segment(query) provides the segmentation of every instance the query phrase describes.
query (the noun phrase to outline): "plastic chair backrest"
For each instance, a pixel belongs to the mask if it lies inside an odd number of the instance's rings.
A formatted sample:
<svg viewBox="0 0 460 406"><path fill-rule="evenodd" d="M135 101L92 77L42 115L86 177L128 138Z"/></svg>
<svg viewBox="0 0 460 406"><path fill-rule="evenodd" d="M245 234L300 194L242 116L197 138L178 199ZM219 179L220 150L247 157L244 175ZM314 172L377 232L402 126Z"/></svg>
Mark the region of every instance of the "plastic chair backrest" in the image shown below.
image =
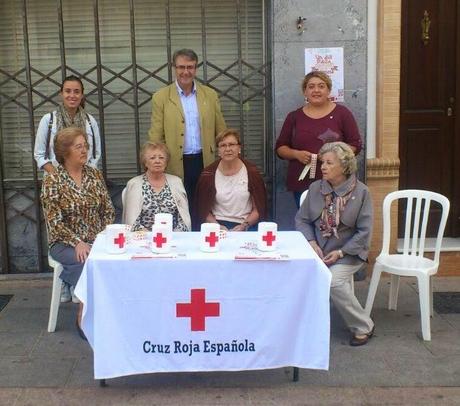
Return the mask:
<svg viewBox="0 0 460 406"><path fill-rule="evenodd" d="M126 202L126 186L122 191L122 222L125 222L125 218Z"/></svg>
<svg viewBox="0 0 460 406"><path fill-rule="evenodd" d="M407 201L404 231L403 255L424 256L425 250L425 240L429 216L429 211L432 201L439 203L442 208L442 215L439 224L436 240L434 261L439 264L439 258L441 246L450 206L449 200L444 196L438 193L424 190L409 190L402 190L389 193L385 198L383 204L383 237L382 254L389 254L390 239L391 233L391 205L395 200L406 199Z"/></svg>
<svg viewBox="0 0 460 406"><path fill-rule="evenodd" d="M302 205L308 193L308 189L303 192L302 193L300 197L299 204L299 206L303 206Z"/></svg>
<svg viewBox="0 0 460 406"><path fill-rule="evenodd" d="M127 187L123 188L122 193L122 201L123 207L125 206L126 192L126 188Z"/></svg>

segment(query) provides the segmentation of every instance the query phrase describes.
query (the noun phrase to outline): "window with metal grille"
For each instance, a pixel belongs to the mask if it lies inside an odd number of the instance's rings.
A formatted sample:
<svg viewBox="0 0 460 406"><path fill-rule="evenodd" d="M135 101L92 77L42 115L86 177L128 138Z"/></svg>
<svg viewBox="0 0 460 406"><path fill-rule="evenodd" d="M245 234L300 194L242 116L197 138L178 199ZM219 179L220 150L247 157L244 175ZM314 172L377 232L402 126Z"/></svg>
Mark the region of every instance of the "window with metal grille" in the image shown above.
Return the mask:
<svg viewBox="0 0 460 406"><path fill-rule="evenodd" d="M0 0L0 138L3 180L10 181L31 180L35 178L32 151L36 128L41 117L54 109L59 100L59 86L64 76L72 74L82 77L87 101L86 110L97 118L105 144L103 168L110 179L127 179L138 172L138 148L146 139L150 124L151 106L151 95L174 79L169 61L174 50L185 47L195 49L200 59L198 79L215 89L220 95L224 116L228 125L241 129L245 146L245 156L256 163L264 174L268 173L267 153L269 88L270 71L266 61L264 4L263 0L190 0L186 2L177 0L86 0L72 1L40 0L16 1Z"/></svg>

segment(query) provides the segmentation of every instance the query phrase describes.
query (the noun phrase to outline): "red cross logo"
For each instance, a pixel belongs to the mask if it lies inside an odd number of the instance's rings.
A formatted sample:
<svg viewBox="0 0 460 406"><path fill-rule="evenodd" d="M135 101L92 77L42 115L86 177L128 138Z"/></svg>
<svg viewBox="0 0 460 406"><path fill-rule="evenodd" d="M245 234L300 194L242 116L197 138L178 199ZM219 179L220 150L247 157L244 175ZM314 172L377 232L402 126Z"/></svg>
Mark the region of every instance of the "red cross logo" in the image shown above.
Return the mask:
<svg viewBox="0 0 460 406"><path fill-rule="evenodd" d="M268 231L267 234L262 237L262 240L266 242L267 246L272 246L273 241L277 240L276 239L276 235L273 234L272 231Z"/></svg>
<svg viewBox="0 0 460 406"><path fill-rule="evenodd" d="M176 317L190 317L191 321L191 331L205 331L205 317L220 317L220 304L216 302L205 302L205 289L191 289L191 303L176 303Z"/></svg>
<svg viewBox="0 0 460 406"><path fill-rule="evenodd" d="M114 238L114 244L119 246L119 248L123 248L126 241L126 240L123 233L119 233L118 237L116 238Z"/></svg>
<svg viewBox="0 0 460 406"><path fill-rule="evenodd" d="M210 246L211 247L215 247L216 243L218 242L219 238L216 234L215 232L211 232L210 235L205 237L205 242L208 242Z"/></svg>
<svg viewBox="0 0 460 406"><path fill-rule="evenodd" d="M167 239L164 237L163 237L162 233L157 233L156 236L153 237L153 240L158 248L162 248L162 245L167 242Z"/></svg>

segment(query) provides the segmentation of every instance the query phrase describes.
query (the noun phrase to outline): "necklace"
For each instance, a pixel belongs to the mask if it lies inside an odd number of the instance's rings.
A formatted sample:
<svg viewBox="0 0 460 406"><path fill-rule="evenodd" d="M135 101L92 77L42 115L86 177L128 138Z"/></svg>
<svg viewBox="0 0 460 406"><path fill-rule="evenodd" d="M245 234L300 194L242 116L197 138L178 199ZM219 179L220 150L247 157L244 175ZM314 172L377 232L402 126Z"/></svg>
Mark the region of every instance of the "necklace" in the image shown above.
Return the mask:
<svg viewBox="0 0 460 406"><path fill-rule="evenodd" d="M150 175L147 172L147 178L150 184L154 191L160 191L164 186L166 182L166 178L165 178L164 174L159 178L152 179Z"/></svg>
<svg viewBox="0 0 460 406"><path fill-rule="evenodd" d="M318 119L323 118L330 114L334 109L335 108L335 104L331 102L328 102L323 105L319 106L316 106L309 104L303 107L303 112L309 117L314 119Z"/></svg>
<svg viewBox="0 0 460 406"><path fill-rule="evenodd" d="M238 173L241 169L243 165L242 161L238 159L238 161L233 165L226 165L221 161L218 167L221 173L225 176L232 176Z"/></svg>

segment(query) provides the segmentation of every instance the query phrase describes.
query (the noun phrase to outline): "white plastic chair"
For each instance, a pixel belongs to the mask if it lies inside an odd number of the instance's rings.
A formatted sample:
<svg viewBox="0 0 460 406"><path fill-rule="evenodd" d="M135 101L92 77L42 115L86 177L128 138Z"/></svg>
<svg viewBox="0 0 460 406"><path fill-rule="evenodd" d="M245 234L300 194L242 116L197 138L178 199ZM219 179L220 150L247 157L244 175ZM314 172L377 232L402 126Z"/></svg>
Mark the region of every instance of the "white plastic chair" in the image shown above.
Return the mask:
<svg viewBox="0 0 460 406"><path fill-rule="evenodd" d="M127 190L125 186L122 191L122 204L123 208L122 217L122 224L125 220L125 216L126 204L126 192Z"/></svg>
<svg viewBox="0 0 460 406"><path fill-rule="evenodd" d="M440 250L449 210L450 202L445 196L433 192L421 190L403 190L390 193L385 198L383 204L383 241L381 253L376 259L370 284L365 310L368 315L371 313L378 285L382 272L386 272L391 274L389 301L388 309L396 311L400 276L415 276L418 280L422 334L425 341L431 341L430 316L433 312L432 303L432 286L430 277L437 273L439 265ZM403 254L389 254L391 230L391 204L398 199L407 199L404 235ZM442 206L442 214L439 225L436 241L434 259L425 258L425 239L429 217L429 211L432 200L438 203Z"/></svg>
<svg viewBox="0 0 460 406"><path fill-rule="evenodd" d="M60 298L62 286L63 283L59 276L63 270L63 266L52 258L51 255L48 255L48 261L49 265L53 268L53 280L51 301L48 325L48 332L55 332L57 322L57 318L60 304Z"/></svg>
<svg viewBox="0 0 460 406"><path fill-rule="evenodd" d="M122 198L123 210L125 205L126 199L126 188L127 187L123 188L122 193Z"/></svg>
<svg viewBox="0 0 460 406"><path fill-rule="evenodd" d="M308 189L301 193L299 204L300 202L299 206L302 206L302 204L304 201L308 193Z"/></svg>

